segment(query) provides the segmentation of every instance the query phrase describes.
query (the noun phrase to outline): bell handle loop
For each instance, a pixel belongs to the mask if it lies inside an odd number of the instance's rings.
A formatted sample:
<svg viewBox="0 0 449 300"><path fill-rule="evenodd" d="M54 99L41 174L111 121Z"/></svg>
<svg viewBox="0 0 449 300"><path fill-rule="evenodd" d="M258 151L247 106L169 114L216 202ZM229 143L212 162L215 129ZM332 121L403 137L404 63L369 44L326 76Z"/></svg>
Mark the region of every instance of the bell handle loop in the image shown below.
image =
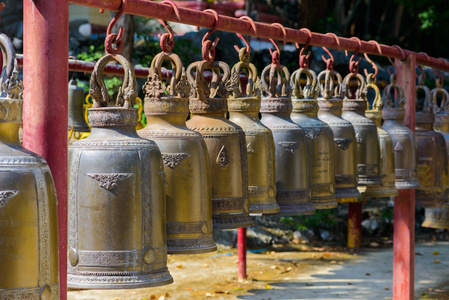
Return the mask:
<svg viewBox="0 0 449 300"><path fill-rule="evenodd" d="M117 97L116 105L126 108L131 108L135 101L137 94L137 84L133 66L126 58L118 54L108 54L99 59L96 64L92 73L90 83L90 89L89 93L91 94L93 101L93 108L103 107L107 107L110 99L105 85L103 79L103 72L106 65L112 61L116 61L122 65L125 73L122 85L119 89Z"/></svg>
<svg viewBox="0 0 449 300"><path fill-rule="evenodd" d="M176 85L179 81L181 79L183 66L182 62L178 55L173 53L161 52L154 57L151 64L149 74L151 77L156 71L158 75L161 82L163 78L162 71L162 63L165 61L170 61L173 73L176 75L171 77L170 84L170 94L175 96L176 92Z"/></svg>
<svg viewBox="0 0 449 300"><path fill-rule="evenodd" d="M361 74L357 73L350 73L344 78L343 83L344 89L346 99L361 99L366 92L366 85L365 80ZM354 79L358 82L358 87L354 94L352 92L349 86L350 82Z"/></svg>
<svg viewBox="0 0 449 300"><path fill-rule="evenodd" d="M342 77L337 71L331 70L326 69L319 73L317 77L317 85L319 89L319 92L324 99L329 99L333 97L340 98L341 96ZM324 84L322 79L324 75Z"/></svg>
<svg viewBox="0 0 449 300"><path fill-rule="evenodd" d="M432 97L430 90L428 87L422 84L418 84L417 86L416 84L416 94L417 96L419 91L423 91L425 95L424 100L422 111L424 112L431 113L436 113L439 111L436 103L436 97ZM416 101L416 110L418 111L417 107L418 105L418 101Z"/></svg>
<svg viewBox="0 0 449 300"><path fill-rule="evenodd" d="M391 83L385 87L382 95L382 99L383 105L392 108L403 108L405 104L406 100L405 99L405 94L403 88L399 85L397 84L395 75L394 72L391 76ZM391 99L391 95L394 90L397 94L394 100Z"/></svg>
<svg viewBox="0 0 449 300"><path fill-rule="evenodd" d="M316 94L315 93L315 89L317 81L317 77L315 72L312 70L303 68L297 69L299 70L294 71L292 75L291 76L291 82L293 89L298 91L298 98L303 99L308 99L315 98ZM306 74L306 84L304 88L301 87L300 79L302 74Z"/></svg>
<svg viewBox="0 0 449 300"><path fill-rule="evenodd" d="M383 104L382 105L382 100L380 90L376 83L375 82L371 82L366 84L366 93L370 89L374 90L375 94L373 102L372 109L368 110L369 111L373 111L377 112L381 111ZM367 99L366 101L369 108L369 104ZM373 75L371 74L370 74L368 75Z"/></svg>
<svg viewBox="0 0 449 300"><path fill-rule="evenodd" d="M17 66L15 50L13 45L11 41L8 36L2 33L0 33L0 45L3 56L3 64L1 73L0 84L1 84L0 89L1 87L3 91L3 84L6 80L10 78L14 70L16 70L16 64Z"/></svg>
<svg viewBox="0 0 449 300"><path fill-rule="evenodd" d="M242 93L242 89L240 76L239 75L242 69L243 68L247 68L248 72L248 82L246 88L246 95L250 95L252 92L254 87L254 83L257 82L258 78L258 73L256 68L255 65L247 61L239 60L241 61L237 63L232 67L231 72L231 74L235 72L237 73L238 77L238 86L240 93ZM240 51L241 52L246 48L241 48Z"/></svg>
<svg viewBox="0 0 449 300"><path fill-rule="evenodd" d="M274 64L272 63L264 68L261 74L262 83L264 87L264 89L271 97L275 97L290 96L290 73L286 67L282 65L278 64ZM270 71L269 76L269 80L267 83L266 77L268 71ZM275 78L275 74L277 74L277 79Z"/></svg>
<svg viewBox="0 0 449 300"><path fill-rule="evenodd" d="M432 101L438 111L438 113L448 113L449 111L449 94L445 89L437 87L430 92L431 94ZM439 106L438 105L438 95L442 96L441 97L441 102Z"/></svg>

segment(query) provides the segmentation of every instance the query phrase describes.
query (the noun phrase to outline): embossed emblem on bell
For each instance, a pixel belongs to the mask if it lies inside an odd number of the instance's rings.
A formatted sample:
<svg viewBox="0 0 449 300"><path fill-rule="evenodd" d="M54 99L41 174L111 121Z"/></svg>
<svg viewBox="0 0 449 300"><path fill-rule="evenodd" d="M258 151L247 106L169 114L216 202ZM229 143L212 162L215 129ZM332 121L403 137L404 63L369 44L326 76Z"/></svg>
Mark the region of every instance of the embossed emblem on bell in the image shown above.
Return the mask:
<svg viewBox="0 0 449 300"><path fill-rule="evenodd" d="M269 129L260 122L258 115L261 105L261 83L258 77L257 70L253 64L249 62L250 54L245 47L239 50L240 61L232 67L231 73L238 75L231 77L239 81L233 84L234 89L229 96L228 100L229 120L240 126L246 134L246 148L248 159L248 193L250 204L250 214L267 214L278 213L280 209L276 201L275 157L275 149L273 135L270 129ZM248 83L246 87L242 86L238 76L244 68L248 70Z"/></svg>
<svg viewBox="0 0 449 300"><path fill-rule="evenodd" d="M390 79L391 83L385 87L382 96L383 107L382 111L384 122L382 128L388 132L392 139L393 144L395 167L395 184L397 189L414 189L419 187L416 168L417 162L415 137L412 131L404 125L403 121L405 116L405 97L403 89L397 83L396 75L392 74ZM395 98L393 93L396 92L397 96Z"/></svg>
<svg viewBox="0 0 449 300"><path fill-rule="evenodd" d="M210 159L212 195L212 216L214 229L234 229L253 225L253 221L249 214L250 203L248 199L248 184L247 149L245 134L241 127L225 118L227 110L227 98L237 80L230 78L231 72L230 67L224 62L216 61L205 55L203 61L198 61L189 65L186 72L192 88L189 106L191 114L191 119L187 121L187 127L201 134L206 144ZM211 81L207 81L204 74L205 70L209 70L213 73ZM235 72L232 76L238 76ZM209 51L202 52L211 53Z"/></svg>
<svg viewBox="0 0 449 300"><path fill-rule="evenodd" d="M90 90L93 100L93 107L89 109L89 120L92 130L87 138L73 143L69 148L69 192L68 215L68 287L86 289L98 288L105 289L150 287L168 284L174 282L167 268L167 249L165 231L165 175L160 151L153 141L140 138L135 129L138 118L138 109L133 107L138 90L133 67L129 61L119 54L113 55L108 54L98 60L92 73ZM125 75L114 106L108 106L109 96L103 81L103 69L110 61L116 61L124 67Z"/></svg>
<svg viewBox="0 0 449 300"><path fill-rule="evenodd" d="M366 110L365 115L373 121L376 125L380 148L380 174L382 181L382 186L376 186L376 197L394 197L398 196L398 192L395 186L395 170L394 157L393 142L391 136L381 127L382 115L382 101L379 88L377 86L372 74L368 74L367 79L367 90L372 89L375 94L373 102L372 109Z"/></svg>
<svg viewBox="0 0 449 300"><path fill-rule="evenodd" d="M76 79L71 79L68 86L68 107L69 125L68 129L77 132L90 132L89 126L86 122L84 116L84 107L83 109L84 101L84 91L82 88L78 87Z"/></svg>
<svg viewBox="0 0 449 300"><path fill-rule="evenodd" d="M423 223L422 222L422 227L434 228L439 229L449 229L449 206L446 204L441 206L429 207L425 208L425 219Z"/></svg>
<svg viewBox="0 0 449 300"><path fill-rule="evenodd" d="M315 210L310 200L309 165L305 131L291 120L290 115L292 110L290 76L288 69L279 63L279 48L272 55L272 63L264 68L261 74L263 86L263 92L260 111L262 115L261 122L271 130L273 134L275 146L276 190L277 188L276 198L277 202L281 209L278 215L303 215L314 214Z"/></svg>
<svg viewBox="0 0 449 300"><path fill-rule="evenodd" d="M338 206L335 196L335 170L334 137L333 132L328 124L318 119L317 115L319 107L317 102L316 79L316 75L314 71L306 68L301 68L292 73L292 99L293 109L291 115L291 119L303 129L306 135L306 141L308 149L310 174L311 202L316 209L330 209ZM305 88L301 87L300 79L303 74L306 76L306 83Z"/></svg>
<svg viewBox="0 0 449 300"><path fill-rule="evenodd" d="M189 103L190 87L179 56L171 52L161 52L154 57L150 69L147 81L143 88L145 95L145 105L144 109L147 120L147 127L138 131L139 136L152 140L157 144L162 154L167 185L166 190L166 214L167 224L166 229L168 254L198 253L211 252L217 249L212 237L212 208L209 157L206 145L201 134L188 129L186 125L186 120L189 110ZM161 75L161 68L164 61L170 62L173 70L173 76L170 81L164 81Z"/></svg>
<svg viewBox="0 0 449 300"><path fill-rule="evenodd" d="M334 136L335 170L335 182L336 186L335 195L338 202L361 202L361 195L357 188L358 181L356 155L356 136L353 125L349 121L342 119L342 113L343 101L341 97L341 86L342 78L340 74L332 69L332 65L325 70L319 73L317 78L317 82L320 93L318 100L319 109L318 114L318 118L329 125L333 132Z"/></svg>
<svg viewBox="0 0 449 300"><path fill-rule="evenodd" d="M38 155L22 147L19 141L19 127L22 121L23 85L16 67L16 61L14 48L9 38L5 34L0 34L0 42L3 58L3 70L0 82L1 86L0 103L0 250L0 299L38 299L53 300L60 299L60 293L58 267L58 243L57 200L53 180L49 167L44 159Z"/></svg>
<svg viewBox="0 0 449 300"><path fill-rule="evenodd" d="M356 158L358 173L358 188L363 197L378 197L381 195L377 193L378 188L383 185L380 175L380 148L376 124L370 119L366 117L365 112L367 108L366 89L366 85L364 77L357 72L358 67L355 67L352 72L347 75L343 81L343 87L345 95L343 102L343 107L342 118L348 121L353 125L356 135ZM355 91L349 86L353 82Z"/></svg>
<svg viewBox="0 0 449 300"><path fill-rule="evenodd" d="M418 161L417 170L420 187L416 188L415 195L415 202L417 207L428 207L437 205L447 201L448 166L446 145L443 134L433 131L434 115L438 110L435 100L437 98L431 98L430 91L424 84L424 78L422 74L415 90L424 92L424 99L421 109L417 109L416 116L416 129L417 157Z"/></svg>

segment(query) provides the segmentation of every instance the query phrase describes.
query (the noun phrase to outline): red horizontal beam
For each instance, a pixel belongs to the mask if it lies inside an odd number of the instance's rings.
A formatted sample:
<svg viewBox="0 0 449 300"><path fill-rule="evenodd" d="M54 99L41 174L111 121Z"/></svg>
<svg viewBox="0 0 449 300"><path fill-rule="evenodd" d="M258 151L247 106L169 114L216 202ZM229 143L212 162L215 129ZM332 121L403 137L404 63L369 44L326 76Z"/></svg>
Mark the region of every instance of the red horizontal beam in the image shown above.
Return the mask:
<svg viewBox="0 0 449 300"><path fill-rule="evenodd" d="M182 23L207 28L212 28L215 23L215 17L210 13L179 7L180 19L178 20L171 6L163 3L145 0L128 0L125 13L140 16ZM255 22L255 32L249 22L232 17L220 15L217 28L218 30L278 40L284 40L283 31L278 27L258 22ZM348 38L338 37L340 50L346 50L354 52L358 50L370 54L400 59L404 59L400 50L393 46L381 45L381 54L373 43L362 41L359 50L359 45L357 41ZM69 0L69 3L110 10L113 11L118 11L123 0ZM449 63L423 54L407 50L403 50L405 56L411 55L415 55L417 63L442 70L449 71ZM336 41L333 37L323 34L313 32L310 41L310 45L334 48L336 49L338 45ZM309 40L308 33L296 29L286 28L285 40L289 42L304 44Z"/></svg>

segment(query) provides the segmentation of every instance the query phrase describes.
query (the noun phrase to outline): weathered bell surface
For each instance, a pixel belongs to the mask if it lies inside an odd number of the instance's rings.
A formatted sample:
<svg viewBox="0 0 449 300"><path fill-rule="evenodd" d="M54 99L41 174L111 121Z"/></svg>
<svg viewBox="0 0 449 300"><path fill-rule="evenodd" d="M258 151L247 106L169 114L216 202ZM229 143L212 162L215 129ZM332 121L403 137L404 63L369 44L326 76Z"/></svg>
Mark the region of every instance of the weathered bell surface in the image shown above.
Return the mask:
<svg viewBox="0 0 449 300"><path fill-rule="evenodd" d="M384 120L383 129L387 131L392 138L393 144L395 167L395 184L397 189L414 189L419 187L416 166L417 161L416 152L416 145L414 135L410 129L404 125L403 121L405 116L405 111L404 107L405 101L404 91L397 83L396 75L392 74L391 79L391 83L384 89L382 99L383 103L383 107L382 111ZM392 100L392 94L395 90L398 96Z"/></svg>
<svg viewBox="0 0 449 300"><path fill-rule="evenodd" d="M342 118L343 101L341 97L341 83L342 79L340 74L333 70L324 70L318 76L317 81L321 96L318 100L319 109L318 114L319 119L329 125L333 132L334 136L335 170L335 180L336 186L335 195L338 202L361 202L361 195L357 188L358 181L356 155L356 135L353 125L348 121Z"/></svg>
<svg viewBox="0 0 449 300"><path fill-rule="evenodd" d="M447 153L445 141L443 135L433 130L434 115L437 111L436 102L430 96L430 91L424 84L423 76L416 87L416 91L423 90L425 95L423 105L421 110L416 112L416 136L418 164L417 169L420 187L416 188L415 197L415 202L417 207L426 207L435 206L442 203L447 202L448 168Z"/></svg>
<svg viewBox="0 0 449 300"><path fill-rule="evenodd" d="M248 193L250 204L250 214L270 214L279 212L280 209L276 201L275 157L275 149L273 135L270 129L269 129L260 122L258 114L261 107L261 84L255 66L249 62L249 54L246 48L241 48L239 54L240 61L232 67L231 73L239 75L245 67L248 71L248 83L245 87L241 86L240 76L233 76L239 80L235 85L233 90L229 96L228 100L229 120L240 126L245 133L246 139L246 148L248 159Z"/></svg>
<svg viewBox="0 0 449 300"><path fill-rule="evenodd" d="M425 208L425 219L421 226L425 227L440 229L449 229L449 206L446 204L441 206L429 207Z"/></svg>
<svg viewBox="0 0 449 300"><path fill-rule="evenodd" d="M276 182L276 199L281 210L278 214L286 216L293 215L301 215L314 214L315 210L310 200L310 191L308 157L305 133L302 128L293 122L290 117L292 109L291 95L290 74L286 67L274 62L265 67L261 75L263 86L263 92L261 105L262 123L270 129L273 133L275 148ZM278 74L277 79L274 74Z"/></svg>
<svg viewBox="0 0 449 300"><path fill-rule="evenodd" d="M248 173L245 134L241 127L225 118L225 114L227 110L227 99L229 92L234 88L230 86L230 68L226 63L218 61L209 62L205 61L191 63L187 70L188 80L193 87L189 105L192 116L187 122L187 127L201 134L206 144L210 159L212 194L212 216L214 229L234 229L253 225L253 219L249 216L248 183ZM207 82L204 76L204 71L208 69L212 71L212 82ZM220 69L224 72L221 78ZM196 71L196 77L193 76Z"/></svg>
<svg viewBox="0 0 449 300"><path fill-rule="evenodd" d="M380 174L382 181L382 186L376 186L376 197L394 197L398 196L398 192L395 186L395 170L394 157L393 144L390 134L381 127L382 115L382 101L379 89L369 73L367 80L367 88L373 89L375 93L375 97L373 103L373 108L365 112L366 116L372 120L376 125L380 148Z"/></svg>
<svg viewBox="0 0 449 300"><path fill-rule="evenodd" d="M361 74L357 73L350 73L343 79L343 86L345 94L343 102L343 109L342 118L348 121L353 125L356 135L356 158L358 173L358 188L364 198L369 197L377 197L381 196L377 192L382 183L380 175L380 148L376 124L370 119L366 117L365 112L367 108L366 91L366 85L365 80ZM351 81L357 88L354 93L350 87Z"/></svg>
<svg viewBox="0 0 449 300"><path fill-rule="evenodd" d="M19 141L18 131L22 118L22 97L23 85L15 68L15 53L12 43L6 35L0 33L0 44L3 55L3 71L1 80L0 111L0 299L33 299L54 300L59 299L60 293L58 267L58 238L57 215L57 200L52 177L49 167L43 158L22 147Z"/></svg>
<svg viewBox="0 0 449 300"><path fill-rule="evenodd" d="M167 251L165 229L165 199L164 174L161 154L156 144L152 141L140 138L137 134L135 128L138 118L136 109L132 107L137 93L137 85L132 65L122 55L105 55L98 60L92 73L90 93L93 99L93 106L89 111L89 119L92 129L91 134L85 139L73 143L69 148L69 196L68 221L68 287L88 289L93 288L136 288L165 285L174 282L167 268ZM123 65L125 72L122 86L119 91L116 106L108 106L109 97L102 78L105 65L114 60Z"/></svg>
<svg viewBox="0 0 449 300"><path fill-rule="evenodd" d="M449 150L449 93L443 88L443 82L439 77L437 80L437 87L431 91L431 96L436 103L438 95L441 99L441 104L438 108L438 112L433 116L435 116L434 129L435 131L440 133L444 136L447 150ZM448 152L448 158L449 156L449 151Z"/></svg>
<svg viewBox="0 0 449 300"><path fill-rule="evenodd" d="M90 132L90 129L84 118L84 111L83 107L84 101L84 90L77 86L77 82L75 79L71 79L68 86L68 105L69 129L78 132Z"/></svg>
<svg viewBox="0 0 449 300"><path fill-rule="evenodd" d="M317 114L319 107L316 98L316 73L309 69L301 68L292 73L292 99L293 109L291 115L291 119L302 128L305 132L309 158L311 197L311 202L316 209L330 209L338 206L335 196L335 171L334 136L332 130L328 124L318 119ZM304 88L301 87L300 80L302 74L305 74L307 82Z"/></svg>
<svg viewBox="0 0 449 300"><path fill-rule="evenodd" d="M176 54L169 52L161 52L155 56L152 62L148 79L143 88L145 95L145 114L147 118L147 126L137 132L141 137L150 139L156 142L162 154L167 185L166 190L166 215L167 223L166 228L168 253L171 254L212 252L217 249L212 237L212 209L209 158L206 145L202 136L186 127L186 119L189 111L188 107L190 91L190 85L187 80L180 58ZM171 80L164 83L161 74L162 63L167 60L171 63L174 74Z"/></svg>

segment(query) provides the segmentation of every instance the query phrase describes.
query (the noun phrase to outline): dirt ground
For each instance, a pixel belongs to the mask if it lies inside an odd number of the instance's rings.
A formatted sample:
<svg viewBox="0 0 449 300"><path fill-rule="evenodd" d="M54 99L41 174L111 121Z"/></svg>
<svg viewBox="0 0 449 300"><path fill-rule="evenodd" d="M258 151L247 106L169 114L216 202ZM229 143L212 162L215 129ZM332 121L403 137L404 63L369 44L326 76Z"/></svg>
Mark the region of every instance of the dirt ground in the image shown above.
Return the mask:
<svg viewBox="0 0 449 300"><path fill-rule="evenodd" d="M316 248L300 245L292 247L284 247L248 254L248 280L241 282L237 281L237 258L236 249L222 249L218 252L206 254L169 256L168 263L169 269L174 279L174 283L164 287L127 290L70 290L68 296L69 300L106 299L110 300L191 299L206 299L210 298L221 299L330 299L392 299L392 249L364 249L356 255L333 251L329 248ZM416 244L416 271L415 290L417 299L449 299L449 243L445 242Z"/></svg>

